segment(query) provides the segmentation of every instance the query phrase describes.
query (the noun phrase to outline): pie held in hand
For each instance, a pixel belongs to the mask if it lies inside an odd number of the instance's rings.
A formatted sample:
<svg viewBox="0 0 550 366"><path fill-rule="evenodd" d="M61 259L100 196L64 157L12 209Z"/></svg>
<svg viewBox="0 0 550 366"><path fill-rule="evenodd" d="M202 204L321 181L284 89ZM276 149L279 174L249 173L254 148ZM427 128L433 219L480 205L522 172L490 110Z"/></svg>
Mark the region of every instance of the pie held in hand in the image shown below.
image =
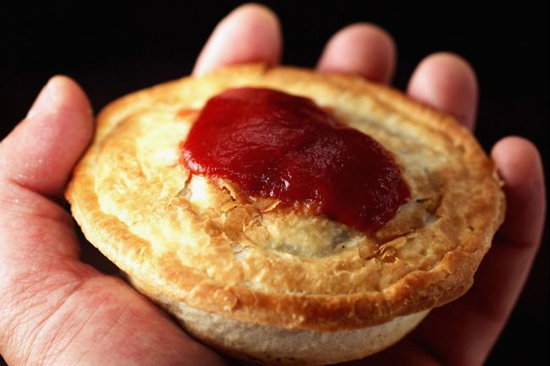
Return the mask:
<svg viewBox="0 0 550 366"><path fill-rule="evenodd" d="M391 346L409 332L433 309L461 297L473 283L473 276L504 217L504 197L495 168L472 135L453 118L411 100L392 89L351 76L321 74L294 68L245 65L220 70L205 76L185 78L128 95L112 103L99 114L95 140L75 170L66 194L74 216L89 241L125 272L134 286L177 318L185 330L199 340L225 353L270 364L295 365L323 365L361 358Z"/></svg>

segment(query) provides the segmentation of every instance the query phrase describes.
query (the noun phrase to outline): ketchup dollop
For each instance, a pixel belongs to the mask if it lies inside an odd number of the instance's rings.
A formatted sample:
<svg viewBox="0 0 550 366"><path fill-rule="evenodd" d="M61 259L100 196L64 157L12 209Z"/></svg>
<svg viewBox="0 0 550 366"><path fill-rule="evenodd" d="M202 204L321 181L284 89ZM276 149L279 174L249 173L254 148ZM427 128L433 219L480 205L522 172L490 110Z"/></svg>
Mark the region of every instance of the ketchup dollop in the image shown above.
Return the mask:
<svg viewBox="0 0 550 366"><path fill-rule="evenodd" d="M393 157L374 139L354 129L343 126L327 111L319 107L310 99L264 88L243 87L227 90L209 100L194 123L182 148L182 162L193 174L224 179L237 184L244 193L253 197L273 198L290 207L310 207L309 211L368 233L373 233L394 217L399 207L408 201L410 192Z"/></svg>

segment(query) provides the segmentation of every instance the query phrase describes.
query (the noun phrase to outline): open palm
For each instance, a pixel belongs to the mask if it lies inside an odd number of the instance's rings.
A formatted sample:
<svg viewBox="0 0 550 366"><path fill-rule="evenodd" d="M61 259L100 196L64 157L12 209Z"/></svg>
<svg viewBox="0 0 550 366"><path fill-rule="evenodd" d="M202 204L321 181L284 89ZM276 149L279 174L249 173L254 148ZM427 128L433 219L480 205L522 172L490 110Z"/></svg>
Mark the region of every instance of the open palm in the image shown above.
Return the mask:
<svg viewBox="0 0 550 366"><path fill-rule="evenodd" d="M79 244L69 215L61 205L63 191L74 165L91 139L93 131L92 112L86 96L75 82L65 77L54 77L44 88L27 116L0 145L0 350L10 365L221 365L238 361L225 361L213 352L192 340L159 309L120 279L102 274L79 260ZM520 292L539 244L545 209L543 177L538 151L530 142L515 136L500 141L493 149L492 156L506 184L508 211L505 223L476 276L476 283L470 292L459 300L433 312L416 331L393 348L365 360L353 362L348 365L456 365L473 366L482 364L502 329ZM199 57L194 73L200 74L224 65L255 61L277 64L282 50L281 30L276 15L259 5L246 5L237 9L219 24ZM471 67L459 57L449 54L434 54L423 60L411 78L408 89L410 96L454 115L468 127L473 128L477 101L477 82ZM339 72L359 74L370 80L385 83L391 79L395 62L395 48L389 34L370 24L356 24L343 29L328 42L317 67L320 72Z"/></svg>

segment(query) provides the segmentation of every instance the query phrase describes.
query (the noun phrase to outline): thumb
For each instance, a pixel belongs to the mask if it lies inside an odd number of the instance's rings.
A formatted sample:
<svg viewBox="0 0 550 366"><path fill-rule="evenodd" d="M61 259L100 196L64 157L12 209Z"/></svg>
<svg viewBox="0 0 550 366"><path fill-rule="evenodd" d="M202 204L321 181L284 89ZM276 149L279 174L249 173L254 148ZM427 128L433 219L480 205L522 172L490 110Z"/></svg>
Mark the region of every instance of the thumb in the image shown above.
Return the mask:
<svg viewBox="0 0 550 366"><path fill-rule="evenodd" d="M70 78L63 76L54 76L44 87L26 117L0 144L0 176L11 182L41 194L52 197L61 197L66 182L74 165L90 141L93 130L91 106L82 89Z"/></svg>
<svg viewBox="0 0 550 366"><path fill-rule="evenodd" d="M222 365L220 358L184 334L179 327L161 313L159 309L121 280L103 275L89 266L79 261L79 246L68 213L45 196L60 197L73 166L90 141L92 133L92 117L89 102L79 86L69 78L57 76L51 79L42 91L27 116L8 137L0 143L0 352L11 365L179 365L183 364L204 365Z"/></svg>

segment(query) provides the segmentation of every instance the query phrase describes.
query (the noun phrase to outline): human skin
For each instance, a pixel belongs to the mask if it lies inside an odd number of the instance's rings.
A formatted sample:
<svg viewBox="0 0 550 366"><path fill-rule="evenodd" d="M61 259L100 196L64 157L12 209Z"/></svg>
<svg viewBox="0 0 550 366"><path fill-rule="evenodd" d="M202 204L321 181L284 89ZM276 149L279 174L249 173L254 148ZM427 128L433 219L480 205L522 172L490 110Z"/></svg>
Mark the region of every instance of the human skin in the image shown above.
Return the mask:
<svg viewBox="0 0 550 366"><path fill-rule="evenodd" d="M62 206L63 192L74 165L90 142L93 132L93 117L88 98L74 81L64 76L56 76L48 82L25 118L0 144L0 351L10 366L31 365L227 365L237 361L226 360L189 337L158 308L120 279L103 274L79 260L79 245L70 216ZM474 366L483 364L508 319L526 279L539 246L545 213L545 197L542 166L538 151L532 143L520 137L505 137L493 147L491 155L504 182L508 208L506 219L476 275L473 288L460 299L434 311L414 332L392 348L366 359L347 365ZM197 60L193 74L199 75L225 65L252 62L279 63L282 51L282 37L278 19L268 8L250 4L237 8L217 26ZM478 95L476 76L470 65L458 56L446 52L427 56L412 74L407 90L411 97L451 114L470 129L474 128ZM394 72L396 48L391 36L372 24L354 24L339 31L328 42L317 65L317 71L357 74L376 82L389 83Z"/></svg>

